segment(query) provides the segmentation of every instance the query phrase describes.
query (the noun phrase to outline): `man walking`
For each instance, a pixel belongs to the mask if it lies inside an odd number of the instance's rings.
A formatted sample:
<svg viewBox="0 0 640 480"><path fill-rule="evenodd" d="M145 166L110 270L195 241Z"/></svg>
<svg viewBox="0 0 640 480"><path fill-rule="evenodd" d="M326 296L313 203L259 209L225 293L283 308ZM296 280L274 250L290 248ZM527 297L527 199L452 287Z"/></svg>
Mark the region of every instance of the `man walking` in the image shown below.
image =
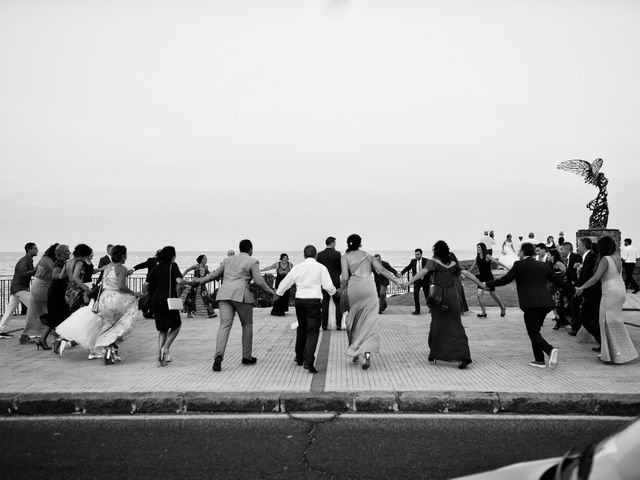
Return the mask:
<svg viewBox="0 0 640 480"><path fill-rule="evenodd" d="M601 295L601 282L596 282L596 284L583 291L579 312L579 323L594 337L599 345L601 342L601 338L599 322L599 314ZM582 256L582 264L578 268L578 278L576 284L577 287L581 287L594 275L597 268L598 262L597 254L591 250L593 245L591 238L583 237L577 241L577 253ZM593 347L594 351L599 352L601 347Z"/></svg>
<svg viewBox="0 0 640 480"><path fill-rule="evenodd" d="M263 290L274 295L275 291L268 286L262 277L260 272L259 261L252 257L253 247L251 240L245 239L239 242L239 254L225 258L220 266L208 275L199 279L193 280L197 283L203 284L222 277L222 283L218 291L217 297L220 314L220 323L217 335L215 357L212 370L216 372L221 371L221 365L235 315L237 313L242 326L242 364L249 365L254 365L258 361L252 354L253 322L253 307L255 299L249 287L252 280Z"/></svg>
<svg viewBox="0 0 640 480"><path fill-rule="evenodd" d="M379 298L379 314L381 314L386 310L387 306L386 296L389 283L388 279L374 270L374 279ZM398 278L398 272L387 262L381 259L381 257L378 253L373 256L378 259L382 266L388 271L392 273Z"/></svg>
<svg viewBox="0 0 640 480"><path fill-rule="evenodd" d="M323 265L327 268L333 284L336 289L340 288L341 262L341 253L335 249L336 245L336 237L330 236L325 240L326 248L317 254L317 262ZM337 330L342 330L342 313L340 305L340 294L336 292L332 297L323 289L322 308L322 330L328 330L329 308L329 303L332 299L335 305L336 322Z"/></svg>
<svg viewBox="0 0 640 480"><path fill-rule="evenodd" d="M624 245L621 250L621 254L625 276L625 289L632 289L632 293L635 294L640 291L639 287L633 276L633 274L639 254L637 249L632 244L631 238L626 238L624 241Z"/></svg>
<svg viewBox="0 0 640 480"><path fill-rule="evenodd" d="M516 283L519 305L524 314L524 319L534 355L534 361L530 362L531 366L545 368L544 353L549 356L548 368L555 368L558 360L558 350L548 343L542 336L540 331L546 316L554 307L553 299L547 285L548 280L561 287L565 287L564 282L554 274L549 264L545 262L539 262L534 259L535 251L534 245L529 243L522 243L522 260L516 261L511 269L503 276L497 279L486 282L483 286L488 288L498 286L506 285L515 279Z"/></svg>
<svg viewBox="0 0 640 480"><path fill-rule="evenodd" d="M100 258L98 264L98 268L100 272L97 282L98 284L102 282L104 268L112 262L111 257L111 252L113 248L113 244L108 244L106 248L106 252L107 254Z"/></svg>
<svg viewBox="0 0 640 480"><path fill-rule="evenodd" d="M425 299L425 303L428 296L429 275L427 275L422 279L414 282L414 300L415 310L411 313L414 315L420 315L420 302L419 293L422 288ZM416 275L416 273L423 269L426 265L427 260L422 257L422 249L416 248L414 252L415 258L411 260L409 264L401 271L401 276L410 271L412 277Z"/></svg>
<svg viewBox="0 0 640 480"><path fill-rule="evenodd" d="M14 273L11 283L9 300L5 308L5 312L0 321L0 339L12 338L14 336L5 332L6 325L20 303L24 304L28 308L30 308L31 299L30 292L30 284L31 278L35 272L33 262L33 258L39 253L35 243L29 242L24 246L26 255L21 258L15 266ZM25 343L29 340L21 337L21 342Z"/></svg>
<svg viewBox="0 0 640 480"><path fill-rule="evenodd" d="M563 242L558 248L560 254L566 266L564 278L567 285L574 288L577 284L578 279L577 266L582 262L582 257L573 251L573 244L570 242ZM571 319L571 331L567 332L571 335L575 336L580 327L579 316L579 308L578 299L575 298L570 288L563 296L565 305L562 310L564 311L563 315L566 319L567 314Z"/></svg>
<svg viewBox="0 0 640 480"><path fill-rule="evenodd" d="M303 263L295 265L281 282L276 292L276 298L283 295L292 285L296 285L295 303L296 315L298 322L295 350L295 360L297 364L301 365L311 373L317 373L315 366L315 355L321 322L321 305L323 294L334 295L337 289L334 285L328 270L325 266L316 261L317 252L315 246L309 245L304 248L303 254L305 259Z"/></svg>

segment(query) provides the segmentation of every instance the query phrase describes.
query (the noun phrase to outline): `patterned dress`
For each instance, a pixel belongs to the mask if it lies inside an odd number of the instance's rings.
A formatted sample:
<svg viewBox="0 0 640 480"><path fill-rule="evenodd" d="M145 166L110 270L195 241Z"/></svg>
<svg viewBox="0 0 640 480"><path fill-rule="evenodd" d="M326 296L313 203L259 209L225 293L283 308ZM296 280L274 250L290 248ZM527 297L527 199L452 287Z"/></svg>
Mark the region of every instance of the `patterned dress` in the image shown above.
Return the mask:
<svg viewBox="0 0 640 480"><path fill-rule="evenodd" d="M204 284L191 287L184 299L184 308L187 313L197 313L195 315L213 317L215 314L214 302L211 298ZM203 268L198 265L194 271L194 278L202 278L210 273L207 265Z"/></svg>

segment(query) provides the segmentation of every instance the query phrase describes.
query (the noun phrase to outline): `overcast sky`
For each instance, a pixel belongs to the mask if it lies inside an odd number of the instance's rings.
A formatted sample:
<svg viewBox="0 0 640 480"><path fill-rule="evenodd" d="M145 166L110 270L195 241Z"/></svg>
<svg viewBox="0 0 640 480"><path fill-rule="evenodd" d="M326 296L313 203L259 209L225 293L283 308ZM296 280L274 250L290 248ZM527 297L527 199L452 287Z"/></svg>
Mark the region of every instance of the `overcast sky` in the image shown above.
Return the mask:
<svg viewBox="0 0 640 480"><path fill-rule="evenodd" d="M27 240L40 244L86 242L101 252L105 243L124 243L132 250L151 250L169 243L184 251L236 249L239 238L251 237L257 250L288 250L335 235L342 250L348 233L360 233L369 249L412 249L444 238L456 249L473 249L485 228L495 229L497 238L534 231L539 239L563 229L569 238L588 224L586 205L598 192L576 175L555 169L561 160L604 158L603 170L609 180L610 226L640 241L638 214L640 166L640 1L486 0L219 0L141 1L1 0L0 5L0 206L2 217L1 251L19 251Z"/></svg>

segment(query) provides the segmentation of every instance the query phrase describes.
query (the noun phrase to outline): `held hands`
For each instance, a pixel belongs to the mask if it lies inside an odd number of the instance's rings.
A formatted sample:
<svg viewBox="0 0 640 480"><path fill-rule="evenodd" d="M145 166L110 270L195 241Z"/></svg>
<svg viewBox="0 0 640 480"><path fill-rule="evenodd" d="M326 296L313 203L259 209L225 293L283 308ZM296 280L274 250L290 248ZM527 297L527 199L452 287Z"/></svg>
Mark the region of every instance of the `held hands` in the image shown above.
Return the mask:
<svg viewBox="0 0 640 480"><path fill-rule="evenodd" d="M575 287L575 295L578 296L582 295L582 294L584 290L582 287Z"/></svg>

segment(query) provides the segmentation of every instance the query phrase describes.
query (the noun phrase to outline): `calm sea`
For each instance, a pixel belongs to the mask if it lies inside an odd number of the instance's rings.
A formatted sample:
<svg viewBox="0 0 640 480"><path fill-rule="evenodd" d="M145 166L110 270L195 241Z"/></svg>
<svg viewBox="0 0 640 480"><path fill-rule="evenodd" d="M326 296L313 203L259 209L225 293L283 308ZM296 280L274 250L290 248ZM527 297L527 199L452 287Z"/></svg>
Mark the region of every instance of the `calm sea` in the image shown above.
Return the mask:
<svg viewBox="0 0 640 480"><path fill-rule="evenodd" d="M180 268L184 269L196 263L196 257L204 253L208 258L208 265L212 269L219 265L226 256L226 251L194 252L179 252L176 261ZM382 250L380 251L373 251L369 253L379 253L384 260L397 269L405 267L414 256L414 251ZM0 252L0 277L9 277L13 275L15 264L25 253L13 252ZM278 261L281 251L256 251L253 256L259 260L262 267L268 266ZM155 251L137 252L128 252L126 265L131 267L144 261L155 254ZM460 260L472 260L475 256L475 251L466 251L462 250L455 252ZM303 258L302 252L292 252L287 252L291 261L295 264L302 262ZM99 259L105 252L101 252L94 255L93 263L96 267ZM34 265L42 257L38 256L34 260Z"/></svg>

